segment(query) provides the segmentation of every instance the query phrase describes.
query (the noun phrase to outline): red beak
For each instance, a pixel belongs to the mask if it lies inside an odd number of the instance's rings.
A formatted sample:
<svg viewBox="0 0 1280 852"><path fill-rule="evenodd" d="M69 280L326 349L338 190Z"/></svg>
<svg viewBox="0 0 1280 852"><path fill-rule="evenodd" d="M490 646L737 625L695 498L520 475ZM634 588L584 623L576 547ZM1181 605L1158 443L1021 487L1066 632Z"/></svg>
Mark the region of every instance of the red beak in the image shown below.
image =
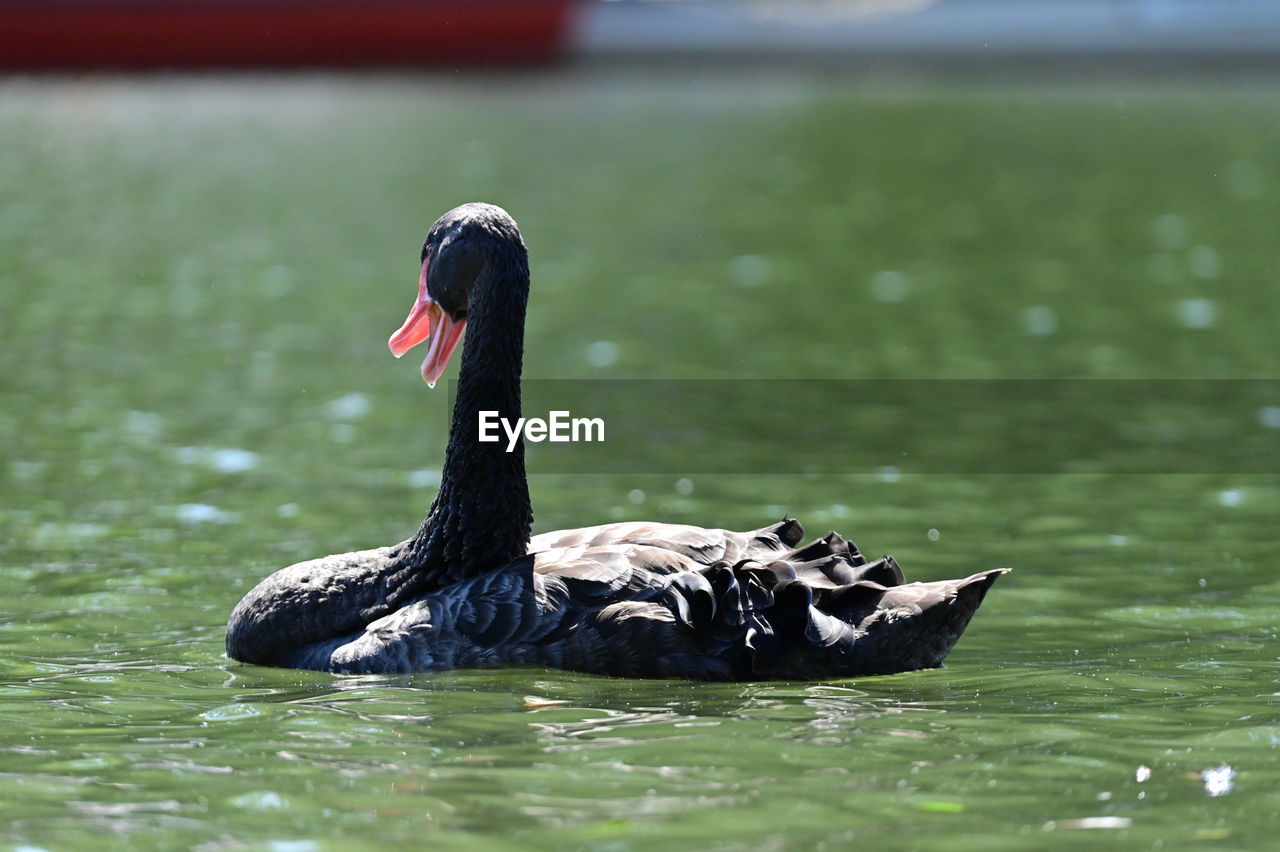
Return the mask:
<svg viewBox="0 0 1280 852"><path fill-rule="evenodd" d="M398 358L430 336L428 352L421 368L421 374L429 386L433 387L443 372L465 329L466 320L454 321L430 295L426 287L429 259L424 261L420 275L418 297L403 325L389 338L388 345L393 355ZM435 334L431 333L433 323L436 327Z"/></svg>

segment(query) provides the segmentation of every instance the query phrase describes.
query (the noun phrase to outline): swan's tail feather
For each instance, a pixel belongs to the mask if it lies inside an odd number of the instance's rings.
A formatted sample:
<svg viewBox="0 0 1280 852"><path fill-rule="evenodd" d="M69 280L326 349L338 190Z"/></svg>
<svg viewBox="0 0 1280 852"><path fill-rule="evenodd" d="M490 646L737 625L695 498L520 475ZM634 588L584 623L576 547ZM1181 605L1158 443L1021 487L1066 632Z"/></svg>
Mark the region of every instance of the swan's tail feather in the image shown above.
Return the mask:
<svg viewBox="0 0 1280 852"><path fill-rule="evenodd" d="M1010 569L1001 568L984 571L959 580L906 584L885 589L873 611L864 615L861 609L836 608L833 613L843 621L861 616L855 628L860 634L852 656L871 673L887 673L940 666L967 626L995 580Z"/></svg>
<svg viewBox="0 0 1280 852"><path fill-rule="evenodd" d="M668 590L680 598L676 619L691 629L703 655L730 662L737 678L854 676L892 673L939 666L963 632L993 582L1009 569L991 569L961 580L907 584L892 557L852 566L850 558L819 555L845 547L843 538L826 536L796 552L816 558L793 564L781 560L765 565L749 560L711 565L697 574L707 585L689 581Z"/></svg>

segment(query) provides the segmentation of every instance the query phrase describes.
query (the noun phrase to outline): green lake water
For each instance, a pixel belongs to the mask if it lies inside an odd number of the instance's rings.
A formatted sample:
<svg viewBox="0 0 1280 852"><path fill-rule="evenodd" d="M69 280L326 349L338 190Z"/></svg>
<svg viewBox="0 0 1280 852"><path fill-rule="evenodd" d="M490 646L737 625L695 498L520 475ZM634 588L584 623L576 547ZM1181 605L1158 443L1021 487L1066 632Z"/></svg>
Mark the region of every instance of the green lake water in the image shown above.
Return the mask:
<svg viewBox="0 0 1280 852"><path fill-rule="evenodd" d="M496 849L882 849L1269 848L1280 828L1279 475L1239 463L1236 441L1280 440L1280 401L1261 400L1191 459L1175 446L1141 472L981 471L780 467L763 453L798 439L810 410L756 438L758 470L736 445L728 472L681 474L678 438L662 447L663 472L535 473L530 482L539 531L633 517L749 529L793 513L816 535L835 527L873 554L894 553L911 579L938 579L1009 566L943 669L884 678L728 685L620 680L528 669L356 678L234 665L223 656L224 619L239 597L270 570L303 558L397 541L415 528L439 478L449 402L385 349L415 295L419 242L437 214L467 199L500 202L521 222L534 266L524 374L530 379L864 380L869 379L1273 379L1280 363L1280 85L1270 81L1102 85L870 82L764 72L737 79L691 72L668 77L292 78L0 82L0 849L334 850L409 847ZM969 458L998 457L1006 435L967 432ZM1060 407L1036 441L1071 431L1080 404ZM715 471L713 440L687 467ZM655 417L657 404L637 402L618 416ZM755 422L750 394L738 394L743 422ZM860 402L834 396L835 414Z"/></svg>

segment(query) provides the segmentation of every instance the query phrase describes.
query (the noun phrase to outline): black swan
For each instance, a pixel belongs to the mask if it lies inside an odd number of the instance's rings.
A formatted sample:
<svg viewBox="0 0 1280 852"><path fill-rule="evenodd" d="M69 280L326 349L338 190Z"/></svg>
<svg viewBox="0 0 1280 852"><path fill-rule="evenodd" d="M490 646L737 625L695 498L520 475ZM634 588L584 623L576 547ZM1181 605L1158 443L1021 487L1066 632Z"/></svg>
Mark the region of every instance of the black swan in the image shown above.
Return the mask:
<svg viewBox="0 0 1280 852"><path fill-rule="evenodd" d="M736 680L888 674L940 665L1003 568L984 571L961 580L908 584L892 557L867 561L853 544L833 531L801 547L802 526L792 518L745 533L672 524L622 523L531 536L532 513L525 475L523 444L478 442L478 411L494 410L512 421L520 415L520 382L529 276L526 247L512 217L494 205L470 203L449 211L432 226L422 250L418 300L404 325L388 342L396 355L431 337L422 373L430 385L440 377L464 329L468 327L441 486L418 533L397 545L315 559L278 570L249 592L230 615L226 640L227 655L242 662L349 673L375 673L524 664L619 676Z"/></svg>

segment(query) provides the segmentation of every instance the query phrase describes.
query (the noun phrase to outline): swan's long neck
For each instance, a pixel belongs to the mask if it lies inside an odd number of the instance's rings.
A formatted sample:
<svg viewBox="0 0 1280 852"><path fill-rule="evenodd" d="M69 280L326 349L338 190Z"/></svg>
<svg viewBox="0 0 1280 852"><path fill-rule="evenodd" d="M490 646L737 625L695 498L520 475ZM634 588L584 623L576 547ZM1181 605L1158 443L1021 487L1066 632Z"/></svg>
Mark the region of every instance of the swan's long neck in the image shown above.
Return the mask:
<svg viewBox="0 0 1280 852"><path fill-rule="evenodd" d="M524 325L529 283L527 256L523 244L511 243L491 259L473 285L468 308L468 320L445 463L438 495L412 544L414 560L426 583L433 586L474 576L500 566L526 553L532 525L532 513L525 474L523 441L507 452L508 441L479 442L479 412L493 411L513 424L521 417L520 392Z"/></svg>

